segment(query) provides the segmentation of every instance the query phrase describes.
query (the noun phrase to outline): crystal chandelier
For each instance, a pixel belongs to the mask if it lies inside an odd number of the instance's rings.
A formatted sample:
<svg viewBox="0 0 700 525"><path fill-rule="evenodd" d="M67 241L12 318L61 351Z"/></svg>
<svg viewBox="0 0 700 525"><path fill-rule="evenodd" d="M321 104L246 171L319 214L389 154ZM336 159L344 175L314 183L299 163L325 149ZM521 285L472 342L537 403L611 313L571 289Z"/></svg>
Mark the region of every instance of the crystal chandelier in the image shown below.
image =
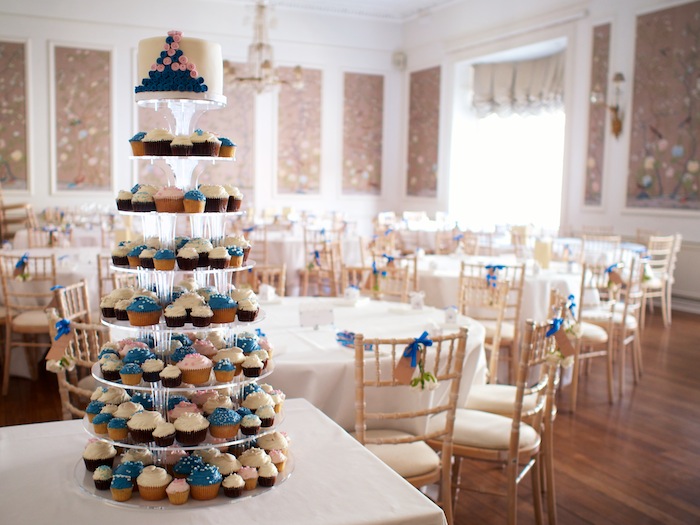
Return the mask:
<svg viewBox="0 0 700 525"><path fill-rule="evenodd" d="M276 68L274 67L273 50L269 42L267 14L267 0L258 0L255 7L253 42L248 46L248 61L241 76L236 75L234 81L253 87L258 94L276 89L283 84L287 84L296 89L303 88L302 66L295 66L293 70L294 77L292 81L283 80L279 78Z"/></svg>

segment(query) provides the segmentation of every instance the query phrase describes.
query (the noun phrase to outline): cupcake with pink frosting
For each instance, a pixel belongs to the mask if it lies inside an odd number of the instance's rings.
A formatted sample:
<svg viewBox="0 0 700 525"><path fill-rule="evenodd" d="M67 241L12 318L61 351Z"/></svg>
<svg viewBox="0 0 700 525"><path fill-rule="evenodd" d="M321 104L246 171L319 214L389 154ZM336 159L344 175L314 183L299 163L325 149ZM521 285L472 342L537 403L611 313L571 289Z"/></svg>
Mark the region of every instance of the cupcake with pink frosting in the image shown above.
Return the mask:
<svg viewBox="0 0 700 525"><path fill-rule="evenodd" d="M190 488L185 479L183 478L173 479L166 489L166 493L171 504L178 505L186 503L189 498Z"/></svg>
<svg viewBox="0 0 700 525"><path fill-rule="evenodd" d="M174 186L167 186L159 189L154 196L156 211L162 213L179 213L184 212L184 191L181 189Z"/></svg>
<svg viewBox="0 0 700 525"><path fill-rule="evenodd" d="M213 364L209 357L196 353L194 354L187 354L182 360L177 363L178 368L182 371L182 382L189 383L195 385L200 385L208 382L213 368Z"/></svg>
<svg viewBox="0 0 700 525"><path fill-rule="evenodd" d="M257 487L258 479L258 472L256 468L252 467L243 467L236 473L244 480L244 490L252 490Z"/></svg>

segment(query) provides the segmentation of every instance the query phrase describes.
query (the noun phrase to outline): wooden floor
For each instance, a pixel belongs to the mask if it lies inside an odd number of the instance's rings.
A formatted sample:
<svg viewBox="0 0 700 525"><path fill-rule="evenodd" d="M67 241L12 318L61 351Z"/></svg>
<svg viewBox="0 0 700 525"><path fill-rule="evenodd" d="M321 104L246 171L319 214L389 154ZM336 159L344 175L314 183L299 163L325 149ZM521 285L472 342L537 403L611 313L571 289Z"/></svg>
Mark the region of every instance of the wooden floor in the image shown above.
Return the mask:
<svg viewBox="0 0 700 525"><path fill-rule="evenodd" d="M559 401L560 410L555 426L556 479L559 523L563 525L689 524L700 523L700 358L700 316L675 312L672 328L664 329L658 311L647 318L647 326L643 334L644 374L640 384L634 388L629 374L624 398L608 405L602 363L595 363L589 375L581 379L577 412L573 415L566 410L568 393L564 390ZM61 419L54 374L43 371L39 382L13 378L10 395L0 401L0 426ZM505 506L501 499L461 493L456 508L456 524L493 524L505 522ZM529 482L525 481L519 489L519 525L534 523ZM463 476L470 473L463 467Z"/></svg>

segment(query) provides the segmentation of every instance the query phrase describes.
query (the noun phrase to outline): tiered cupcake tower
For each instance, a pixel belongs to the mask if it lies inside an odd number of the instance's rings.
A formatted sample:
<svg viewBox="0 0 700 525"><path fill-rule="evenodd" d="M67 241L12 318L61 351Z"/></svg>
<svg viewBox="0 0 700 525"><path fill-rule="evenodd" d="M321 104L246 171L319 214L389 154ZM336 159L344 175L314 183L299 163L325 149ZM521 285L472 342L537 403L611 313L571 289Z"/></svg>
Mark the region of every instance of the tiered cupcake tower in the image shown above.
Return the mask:
<svg viewBox="0 0 700 525"><path fill-rule="evenodd" d="M127 386L115 378L105 379L98 363L93 367L93 375L100 385L124 390L131 394L149 395L153 401L153 410L159 412L167 421L169 401L175 397L213 391L225 393L231 397L234 408L240 407L245 396L254 389L254 385L272 372L273 367L271 358L259 375L239 373L230 381L216 381L213 372L207 381L196 385L183 384L177 387L164 387L161 381L151 382L142 381L138 384ZM226 221L242 212L208 213L170 213L124 211L120 213L140 218L144 238L157 237L161 248L175 250L175 235L178 219L184 216L189 225L190 236L208 238L215 247L224 240ZM153 341L153 351L167 364L171 361L170 350L174 334L188 332L207 333L215 331L224 339L227 348L237 345L239 335L264 319L265 313L260 311L254 321L245 323L239 320L229 324L214 324L204 327L185 326L180 328L170 328L162 318L157 324L146 326L134 326L128 322L103 318L102 323L111 327L113 333L126 332L130 338ZM186 272L177 269L164 271L140 267L134 268L113 265L113 271L135 273L140 288L154 290L163 307L171 301L176 276L192 276L199 287L213 287L220 293L226 294L231 285L233 273L246 271L255 264L249 260L243 266L218 269L199 268ZM230 438L215 438L209 433L203 442L185 445L179 440L169 447L158 446L152 441L137 443L132 437L122 440L112 440L107 435L96 432L86 415L84 428L97 439L112 444L118 449L146 449L151 452L156 465L164 465L166 452L179 451L191 452L213 448L240 453L254 445L256 440L267 434L275 433L283 418L283 413L278 413L270 426L262 426L255 435L246 435L243 431ZM197 119L202 112L223 107L225 102L214 100L190 100L186 98L137 100L140 105L160 110L165 106L172 114L178 135L191 134ZM194 170L199 162L222 160L216 157L164 156L136 157L150 159L161 158L167 162L173 171L175 186L186 191L195 187ZM92 475L80 461L76 467L76 479L83 489L96 496L111 501L110 491L95 490ZM141 507L174 508L167 501L153 502L135 496L124 503ZM276 480L278 484L287 478L291 469L289 464ZM205 503L235 501L224 497L220 494L215 500L194 503ZM255 495L265 491L256 489L246 495Z"/></svg>

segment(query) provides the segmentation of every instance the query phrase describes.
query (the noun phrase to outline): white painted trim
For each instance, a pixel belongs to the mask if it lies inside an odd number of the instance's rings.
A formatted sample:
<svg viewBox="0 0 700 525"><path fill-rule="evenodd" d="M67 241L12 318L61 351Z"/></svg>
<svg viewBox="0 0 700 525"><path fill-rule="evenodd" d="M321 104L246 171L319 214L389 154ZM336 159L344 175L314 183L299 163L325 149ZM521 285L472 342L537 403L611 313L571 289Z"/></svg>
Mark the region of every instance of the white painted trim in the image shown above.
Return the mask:
<svg viewBox="0 0 700 525"><path fill-rule="evenodd" d="M50 194L58 196L114 196L116 192L116 152L117 148L116 137L113 131L115 127L116 88L113 74L116 50L114 46L80 43L65 41L48 40L48 63L49 69L48 73L49 95L50 167ZM94 190L83 190L69 191L57 189L56 128L56 109L57 109L55 77L55 51L57 47L63 47L103 51L108 52L110 65L109 88L109 95L110 163L110 189L102 191Z"/></svg>

